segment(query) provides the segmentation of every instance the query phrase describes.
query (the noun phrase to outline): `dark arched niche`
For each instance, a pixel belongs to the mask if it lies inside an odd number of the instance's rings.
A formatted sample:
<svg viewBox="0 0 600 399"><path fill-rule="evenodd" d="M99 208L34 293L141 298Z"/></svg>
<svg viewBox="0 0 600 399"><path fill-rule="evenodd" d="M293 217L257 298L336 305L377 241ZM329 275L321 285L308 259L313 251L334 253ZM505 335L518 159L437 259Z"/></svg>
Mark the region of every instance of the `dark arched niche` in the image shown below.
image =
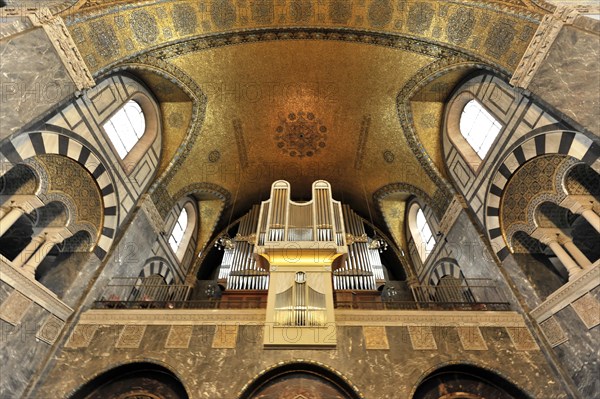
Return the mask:
<svg viewBox="0 0 600 399"><path fill-rule="evenodd" d="M309 363L289 363L267 371L251 382L241 395L239 399L268 399L291 398L332 399L362 399L361 395L356 392L342 376L324 367Z"/></svg>
<svg viewBox="0 0 600 399"><path fill-rule="evenodd" d="M114 368L102 374L85 384L72 395L69 399L104 399L108 398L131 399L190 399L181 381L169 370L161 366L150 363L133 363Z"/></svg>
<svg viewBox="0 0 600 399"><path fill-rule="evenodd" d="M427 376L416 389L413 399L526 399L530 397L513 384L502 377L490 371L475 366L467 365L452 365L438 369Z"/></svg>

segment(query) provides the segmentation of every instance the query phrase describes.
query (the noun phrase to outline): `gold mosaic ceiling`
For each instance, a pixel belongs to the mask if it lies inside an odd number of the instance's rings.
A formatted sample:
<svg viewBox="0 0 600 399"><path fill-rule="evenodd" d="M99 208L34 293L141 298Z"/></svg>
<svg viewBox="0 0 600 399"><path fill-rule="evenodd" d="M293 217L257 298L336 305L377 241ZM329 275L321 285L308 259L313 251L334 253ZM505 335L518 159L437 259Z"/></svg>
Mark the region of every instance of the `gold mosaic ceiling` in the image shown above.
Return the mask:
<svg viewBox="0 0 600 399"><path fill-rule="evenodd" d="M171 197L198 183L214 184L228 191L236 204L234 214L242 214L250 205L266 198L272 181L285 178L291 182L294 198L307 198L311 182L318 178L330 180L337 198L351 204L365 217L376 208L373 193L391 183L406 183L436 199L445 174L441 160L439 132L445 96L469 72L482 64L508 76L518 63L545 12L531 0L492 1L292 0L233 0L181 1L142 2L81 1L63 14L70 31L91 71L99 76L118 64L158 62L169 76L178 76L203 92L194 94L206 101L195 114L187 107L171 105L162 108L169 114L162 119L166 127L176 133L163 139L170 156L183 138L181 119L197 129L175 165L176 170L163 180L164 188ZM423 165L434 165L428 172Z"/></svg>

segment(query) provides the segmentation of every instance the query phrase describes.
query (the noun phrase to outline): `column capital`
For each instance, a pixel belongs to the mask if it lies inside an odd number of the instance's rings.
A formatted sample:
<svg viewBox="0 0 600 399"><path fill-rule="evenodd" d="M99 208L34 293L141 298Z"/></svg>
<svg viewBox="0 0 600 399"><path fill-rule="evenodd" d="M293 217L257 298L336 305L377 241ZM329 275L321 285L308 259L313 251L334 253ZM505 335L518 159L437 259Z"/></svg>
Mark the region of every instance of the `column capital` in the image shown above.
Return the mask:
<svg viewBox="0 0 600 399"><path fill-rule="evenodd" d="M547 245L552 242L559 242L560 237L565 235L557 228L537 228L531 233L531 237L536 239L543 243L543 244Z"/></svg>
<svg viewBox="0 0 600 399"><path fill-rule="evenodd" d="M46 242L53 244L59 243L72 236L74 234L66 227L47 227L42 231L40 235L44 235Z"/></svg>
<svg viewBox="0 0 600 399"><path fill-rule="evenodd" d="M572 212L576 214L580 214L587 210L592 210L595 200L593 196L589 195L567 195L563 201L559 205L570 210Z"/></svg>
<svg viewBox="0 0 600 399"><path fill-rule="evenodd" d="M31 194L14 194L16 195L4 196L0 197L3 201L3 207L9 207L22 209L25 213L29 213L35 209L44 206L43 202L37 195Z"/></svg>

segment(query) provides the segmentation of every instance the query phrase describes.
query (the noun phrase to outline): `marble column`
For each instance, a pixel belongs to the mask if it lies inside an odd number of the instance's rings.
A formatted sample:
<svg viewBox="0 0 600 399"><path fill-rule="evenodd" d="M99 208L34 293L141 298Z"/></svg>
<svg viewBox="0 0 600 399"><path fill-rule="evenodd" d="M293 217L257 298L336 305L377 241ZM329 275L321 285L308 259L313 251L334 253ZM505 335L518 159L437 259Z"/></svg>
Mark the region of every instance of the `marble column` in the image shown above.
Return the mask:
<svg viewBox="0 0 600 399"><path fill-rule="evenodd" d="M569 195L561 202L560 206L564 207L568 209L572 212L580 215L584 217L592 227L594 227L600 234L600 216L594 212L593 207L595 200L592 196L582 195Z"/></svg>
<svg viewBox="0 0 600 399"><path fill-rule="evenodd" d="M565 248L582 268L586 269L591 267L592 263L587 257L575 244L570 238L565 238L561 243Z"/></svg>
<svg viewBox="0 0 600 399"><path fill-rule="evenodd" d="M36 253L40 246L42 246L45 241L45 237L42 233L41 235L34 236L31 241L12 262L13 266L18 268L24 265L30 258L34 253Z"/></svg>
<svg viewBox="0 0 600 399"><path fill-rule="evenodd" d="M43 261L50 251L56 244L60 243L73 234L65 227L60 228L45 228L38 236L33 239L36 241L35 247L36 247L32 254L21 267L21 270L27 275L32 278L35 276L35 272L40 263Z"/></svg>
<svg viewBox="0 0 600 399"><path fill-rule="evenodd" d="M34 209L44 206L43 202L35 195L13 195L5 202L6 204L3 208L4 212L0 219L0 237L6 233L10 228L23 214L32 212Z"/></svg>
<svg viewBox="0 0 600 399"><path fill-rule="evenodd" d="M558 229L538 229L532 233L532 236L550 248L567 270L569 275L569 280L582 271L582 269L574 259L565 250L558 241L564 239L564 238Z"/></svg>
<svg viewBox="0 0 600 399"><path fill-rule="evenodd" d="M3 236L6 232L25 212L25 210L19 207L12 207L0 220L0 236Z"/></svg>

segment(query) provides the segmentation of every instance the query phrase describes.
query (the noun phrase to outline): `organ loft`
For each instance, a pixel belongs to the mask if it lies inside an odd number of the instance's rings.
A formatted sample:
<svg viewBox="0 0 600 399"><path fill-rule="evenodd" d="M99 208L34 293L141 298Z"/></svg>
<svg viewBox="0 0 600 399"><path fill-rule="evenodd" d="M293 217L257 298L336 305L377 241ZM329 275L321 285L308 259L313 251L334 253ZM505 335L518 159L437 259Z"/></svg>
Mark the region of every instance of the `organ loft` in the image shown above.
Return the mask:
<svg viewBox="0 0 600 399"><path fill-rule="evenodd" d="M68 0L29 1L0 0L0 399L26 398L37 399L585 399L598 397L600 310L600 64L600 8L597 1L523 0Z"/></svg>

